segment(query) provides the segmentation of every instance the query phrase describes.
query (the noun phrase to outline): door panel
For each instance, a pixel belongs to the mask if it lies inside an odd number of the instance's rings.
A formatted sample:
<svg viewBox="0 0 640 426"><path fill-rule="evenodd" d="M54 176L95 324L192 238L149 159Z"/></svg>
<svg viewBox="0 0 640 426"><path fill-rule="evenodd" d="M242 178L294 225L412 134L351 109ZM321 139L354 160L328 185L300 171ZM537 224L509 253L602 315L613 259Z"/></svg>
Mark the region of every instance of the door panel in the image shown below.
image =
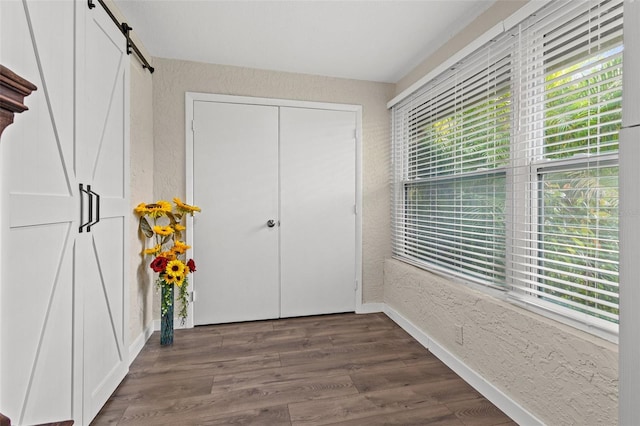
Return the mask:
<svg viewBox="0 0 640 426"><path fill-rule="evenodd" d="M77 194L73 155L74 143L74 30L75 2L0 2L0 62L35 84L39 88L26 101L30 111L16 116L14 124L3 132L2 148L2 254L0 258L0 408L17 424L31 424L74 417L73 394L74 378L72 361L74 357L73 324L73 243L77 221L76 198Z"/></svg>
<svg viewBox="0 0 640 426"><path fill-rule="evenodd" d="M9 414L16 424L28 424L39 423L52 418L72 418L71 390L72 386L72 312L70 308L72 297L73 264L69 242L72 231L69 222L12 228L4 234L4 244L9 250L3 250L2 305L1 309L2 321L2 401L3 413Z"/></svg>
<svg viewBox="0 0 640 426"><path fill-rule="evenodd" d="M77 252L78 265L84 292L84 344L85 424L89 423L97 413L126 374L128 363L128 353L123 343L124 323L123 290L122 281L124 273L123 264L123 218L102 219L92 230L90 234L79 237L79 246L84 248Z"/></svg>
<svg viewBox="0 0 640 426"><path fill-rule="evenodd" d="M9 186L14 193L23 193L71 196L71 181L74 176L69 174L73 165L74 101L73 97L74 75L73 65L74 45L74 4L70 2L48 2L28 1L23 4L19 2L3 2L2 33L0 49L2 63L21 75L28 77L39 89L28 98L29 114L29 126L15 131L21 133L20 141L10 148L12 159L21 163L22 167L16 168L8 177ZM54 31L51 22L54 18L60 20ZM8 130L15 128L19 121L16 115L16 122Z"/></svg>
<svg viewBox="0 0 640 426"><path fill-rule="evenodd" d="M203 265L194 276L198 296L194 304L194 321L195 325L275 318L279 317L278 228L266 226L269 219L278 220L278 107L204 102L194 102L194 201L206 213L194 219L194 258Z"/></svg>
<svg viewBox="0 0 640 426"><path fill-rule="evenodd" d="M83 324L84 371L83 376L83 419L85 424L89 424L128 371L128 329L125 325L128 312L128 279L125 266L128 262L128 218L131 213L129 205L128 170L129 62L122 35L103 9L99 6L86 13L85 61L82 110L80 116L83 138L78 150L80 182L91 185L93 191L100 195L100 221L91 228L91 232L80 234L78 238L77 262L82 271L78 276L82 278L84 307Z"/></svg>
<svg viewBox="0 0 640 426"><path fill-rule="evenodd" d="M123 107L129 82L127 73L129 63L121 33L114 26L102 8L96 7L87 13L86 27L85 68L85 100L82 118L87 121L83 143L79 147L82 151L82 177L92 183L94 188L99 192L105 202L107 198L124 198L125 184L124 162L125 156L125 117Z"/></svg>
<svg viewBox="0 0 640 426"><path fill-rule="evenodd" d="M355 213L356 117L354 112L293 108L280 108L281 235L281 316L285 317L355 311Z"/></svg>

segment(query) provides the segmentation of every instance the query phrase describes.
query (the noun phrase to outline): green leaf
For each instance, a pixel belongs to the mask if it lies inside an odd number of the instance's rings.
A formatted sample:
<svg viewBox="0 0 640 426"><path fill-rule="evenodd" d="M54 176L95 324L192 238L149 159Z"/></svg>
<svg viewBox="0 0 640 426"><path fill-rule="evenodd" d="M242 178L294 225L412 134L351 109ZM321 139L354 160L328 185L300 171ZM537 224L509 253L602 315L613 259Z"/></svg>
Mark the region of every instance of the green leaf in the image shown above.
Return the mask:
<svg viewBox="0 0 640 426"><path fill-rule="evenodd" d="M170 220L171 224L174 225L177 223L176 218L172 212L167 212L166 215Z"/></svg>
<svg viewBox="0 0 640 426"><path fill-rule="evenodd" d="M147 220L143 215L140 219L139 225L139 229L147 238L151 238L152 237L154 233L150 225Z"/></svg>

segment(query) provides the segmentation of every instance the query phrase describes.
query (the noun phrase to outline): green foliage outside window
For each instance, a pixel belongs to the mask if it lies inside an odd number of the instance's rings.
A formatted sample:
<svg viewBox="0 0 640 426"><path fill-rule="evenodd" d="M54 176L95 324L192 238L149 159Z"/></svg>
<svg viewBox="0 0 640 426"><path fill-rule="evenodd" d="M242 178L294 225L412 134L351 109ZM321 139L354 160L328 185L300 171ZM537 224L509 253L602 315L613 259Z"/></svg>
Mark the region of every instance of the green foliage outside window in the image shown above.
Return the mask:
<svg viewBox="0 0 640 426"><path fill-rule="evenodd" d="M543 189L540 204L540 260L541 290L549 295L548 299L585 313L584 306L603 311L594 315L617 323L618 308L618 165L597 164L592 157L597 155L618 152L618 134L621 124L621 57L607 58L621 51L620 47L551 74L547 77L545 112L544 157L554 160L578 158L569 170L544 173L540 176ZM578 298L569 293L581 294Z"/></svg>
<svg viewBox="0 0 640 426"><path fill-rule="evenodd" d="M541 166L538 173L539 194L537 200L538 245L533 247L539 260L532 265L532 282L538 282L537 292L543 299L614 322L618 315L618 172L616 160L600 164L594 158L599 155L617 153L621 114L621 46L572 65L559 64L556 71L547 69L544 99L544 133L540 142L542 157L531 161L547 160L547 164L563 163L561 167ZM415 136L409 147L408 179L404 185L406 239L405 252L414 257L474 276L496 285L505 285L506 238L505 233L506 180L511 146L511 93L508 87L490 97L479 97L459 110L443 110L409 127ZM437 110L436 99L423 108ZM588 306L602 312L589 312Z"/></svg>
<svg viewBox="0 0 640 426"><path fill-rule="evenodd" d="M437 99L424 106L436 111L429 119L413 126L414 133L422 135L410 146L409 169L410 181L405 184L405 221L410 238L405 240L405 252L417 258L468 274L500 286L505 284L505 209L506 167L509 161L511 122L511 95L507 86L491 95L480 96L456 110L438 109ZM470 78L471 82L484 76L477 75Z"/></svg>

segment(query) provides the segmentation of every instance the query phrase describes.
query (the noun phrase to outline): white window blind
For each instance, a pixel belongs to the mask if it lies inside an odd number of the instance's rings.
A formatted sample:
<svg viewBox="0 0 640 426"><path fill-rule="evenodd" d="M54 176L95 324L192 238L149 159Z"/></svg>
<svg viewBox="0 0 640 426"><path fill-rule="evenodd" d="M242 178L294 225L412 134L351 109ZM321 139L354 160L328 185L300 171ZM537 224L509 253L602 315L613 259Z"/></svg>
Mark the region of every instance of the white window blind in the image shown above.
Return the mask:
<svg viewBox="0 0 640 426"><path fill-rule="evenodd" d="M509 31L496 38L393 107L393 252L400 258L505 289L520 300L590 323L618 323L618 186L617 152L621 115L622 38L622 0L596 2L553 2Z"/></svg>
<svg viewBox="0 0 640 426"><path fill-rule="evenodd" d="M497 285L503 284L505 276L505 223L504 219L506 167L509 163L509 139L511 119L512 39L505 38L493 42L486 48L469 57L394 110L396 188L394 226L394 251L404 257L424 262L485 280Z"/></svg>
<svg viewBox="0 0 640 426"><path fill-rule="evenodd" d="M554 3L520 25L518 49L518 116L519 130L515 137L519 154L513 156L510 183L513 202L511 233L511 254L509 266L513 271L509 284L515 294L529 296L526 301L553 309L555 305L569 308L574 316L586 315L616 323L618 319L618 169L617 165L618 133L621 123L622 69L622 0L615 1Z"/></svg>

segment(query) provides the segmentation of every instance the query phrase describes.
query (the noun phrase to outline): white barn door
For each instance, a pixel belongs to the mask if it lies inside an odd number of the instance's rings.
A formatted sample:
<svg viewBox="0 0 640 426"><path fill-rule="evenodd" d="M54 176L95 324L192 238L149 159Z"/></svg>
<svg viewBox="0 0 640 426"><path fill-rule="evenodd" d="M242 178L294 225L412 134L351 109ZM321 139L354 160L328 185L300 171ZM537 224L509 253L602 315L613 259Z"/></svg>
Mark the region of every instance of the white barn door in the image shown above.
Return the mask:
<svg viewBox="0 0 640 426"><path fill-rule="evenodd" d="M90 185L92 190L100 196L99 212L96 203L98 196L94 196L94 219L97 223L78 235L76 246L77 283L83 299L83 408L83 424L89 424L127 373L129 364L128 347L129 330L127 325L129 292L126 267L128 263L128 217L132 214L129 202L129 79L130 65L123 36L100 5L85 13L84 66L79 102L81 106L78 116L81 139L78 144L79 183ZM85 194L85 207L88 200Z"/></svg>
<svg viewBox="0 0 640 426"><path fill-rule="evenodd" d="M78 376L74 374L73 306L74 286L73 255L78 216L76 207L78 194L74 156L74 28L75 4L71 2L1 2L0 7L0 62L39 87L26 101L30 110L15 117L15 122L4 131L0 147L2 182L2 249L0 285L0 406L3 414L8 415L17 426L73 418L75 403L73 398Z"/></svg>
<svg viewBox="0 0 640 426"><path fill-rule="evenodd" d="M38 88L26 101L29 111L19 115L3 134L0 147L2 214L0 274L0 407L16 426L72 419L87 426L128 370L128 289L125 270L128 242L125 216L129 216L128 81L129 62L123 37L100 6L89 11L86 2L56 1L0 2L0 62L34 83ZM100 197L99 223L80 233L79 226L88 219L88 197L84 195L84 217L80 217L80 183L90 186ZM94 195L93 220L98 218L97 199Z"/></svg>

